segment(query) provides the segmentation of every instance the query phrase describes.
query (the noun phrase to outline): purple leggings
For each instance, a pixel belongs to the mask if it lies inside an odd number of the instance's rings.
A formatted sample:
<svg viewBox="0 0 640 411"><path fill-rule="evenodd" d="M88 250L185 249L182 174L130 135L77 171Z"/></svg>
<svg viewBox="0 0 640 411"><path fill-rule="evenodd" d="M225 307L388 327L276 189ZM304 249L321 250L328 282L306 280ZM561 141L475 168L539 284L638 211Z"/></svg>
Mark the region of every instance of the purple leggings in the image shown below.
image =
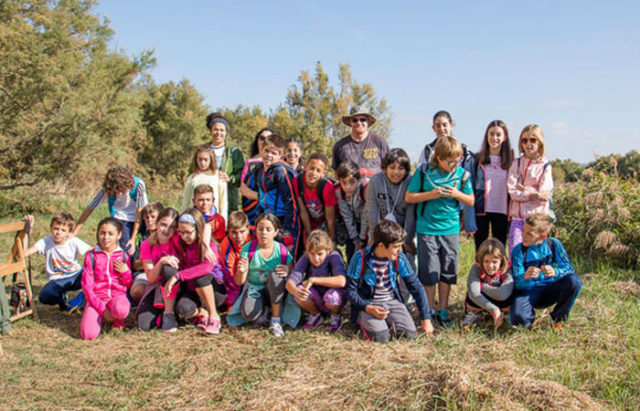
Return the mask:
<svg viewBox="0 0 640 411"><path fill-rule="evenodd" d="M509 232L509 256L511 256L513 248L518 244L522 242L522 231L524 224L524 220L512 219Z"/></svg>
<svg viewBox="0 0 640 411"><path fill-rule="evenodd" d="M341 306L344 304L346 295L344 289L340 288L331 288L324 292L324 294L320 294L320 293L316 287L312 286L309 290L310 294L309 299L314 302L315 306L320 310L324 312L329 312L329 310L326 306L328 305L333 306ZM297 289L301 289L304 287L300 284Z"/></svg>

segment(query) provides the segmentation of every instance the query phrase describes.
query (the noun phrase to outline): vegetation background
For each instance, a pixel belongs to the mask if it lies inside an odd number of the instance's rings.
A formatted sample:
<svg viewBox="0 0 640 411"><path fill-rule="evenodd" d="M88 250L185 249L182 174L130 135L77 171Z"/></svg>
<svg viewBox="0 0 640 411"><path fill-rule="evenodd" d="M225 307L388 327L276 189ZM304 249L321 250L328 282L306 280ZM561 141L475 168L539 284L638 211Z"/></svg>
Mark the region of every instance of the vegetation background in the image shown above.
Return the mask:
<svg viewBox="0 0 640 411"><path fill-rule="evenodd" d="M640 392L640 289L637 271L640 264L640 184L640 153L633 151L624 155L602 156L585 165L566 160L553 162L555 184L554 206L558 220L555 234L564 242L585 284L566 333L555 335L543 320L538 330L492 329L488 322L466 334L457 327L440 331L433 340L422 339L383 346L362 341L350 326L334 336L326 332L288 332L286 338L276 342L260 329L224 330L220 337L207 340L191 328L170 337L161 333L111 332L92 343L79 340L79 317L61 314L51 307L38 306L41 320L17 322L11 335L4 337L0 401L1 408L193 408L217 406L221 408L536 408L636 408ZM285 136L302 139L306 151L330 151L334 141L349 132L340 120L351 104L368 103L379 120L373 131L389 136L392 111L370 84L362 84L353 79L347 64L340 65L336 79L331 79L319 61L312 70L302 70L279 107L268 112L259 107L206 107L203 97L187 80L158 84L148 74L155 63L152 51L134 57L107 48L113 31L93 14L94 1L4 0L0 5L0 222L18 219L27 212L36 214L35 240L47 234L51 213L64 209L77 216L96 192L108 167L125 164L148 182L150 199L177 206L194 147L210 139L203 120L209 111L222 111L233 126L229 138L247 154L257 129L269 125ZM473 245L463 241L459 285L454 288L452 311L454 318L462 318L466 275L473 259ZM45 283L41 259L32 259L36 291ZM93 215L81 237L93 244L91 229L107 211L101 209ZM7 251L12 238L2 238L0 248Z"/></svg>

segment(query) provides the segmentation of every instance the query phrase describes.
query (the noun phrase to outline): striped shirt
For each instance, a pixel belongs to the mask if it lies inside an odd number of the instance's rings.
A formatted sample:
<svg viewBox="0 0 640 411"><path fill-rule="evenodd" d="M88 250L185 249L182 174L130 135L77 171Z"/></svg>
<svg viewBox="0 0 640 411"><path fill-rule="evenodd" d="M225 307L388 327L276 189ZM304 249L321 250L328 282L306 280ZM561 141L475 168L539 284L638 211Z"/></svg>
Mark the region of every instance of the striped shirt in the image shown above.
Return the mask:
<svg viewBox="0 0 640 411"><path fill-rule="evenodd" d="M113 217L123 221L134 222L136 219L137 209L145 206L148 202L145 184L141 179L136 189L136 201L132 200L129 195L129 191L122 194L117 195L114 204L115 211ZM88 206L89 209L93 210L99 206L102 202L107 200L109 196L106 193L102 187Z"/></svg>
<svg viewBox="0 0 640 411"><path fill-rule="evenodd" d="M373 300L375 302L380 302L393 300L394 298L389 272L389 259L380 259L376 257L373 257L372 262L372 267L376 277L376 283Z"/></svg>

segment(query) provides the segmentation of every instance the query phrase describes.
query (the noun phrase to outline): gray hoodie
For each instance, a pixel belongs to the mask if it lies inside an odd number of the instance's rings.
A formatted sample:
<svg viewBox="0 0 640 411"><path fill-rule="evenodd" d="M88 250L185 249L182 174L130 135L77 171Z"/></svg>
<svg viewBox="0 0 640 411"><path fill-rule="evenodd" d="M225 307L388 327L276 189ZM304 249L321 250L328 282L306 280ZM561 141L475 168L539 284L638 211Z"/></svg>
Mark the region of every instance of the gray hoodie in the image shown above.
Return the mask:
<svg viewBox="0 0 640 411"><path fill-rule="evenodd" d="M392 211L395 219L398 224L404 228L407 233L407 242L412 241L415 235L416 224L415 217L415 205L406 203L404 199L411 176L409 172L400 184L394 185L387 179L386 175L383 171L374 175L369 181L365 192L367 213L368 217L369 241L373 240L373 231L376 225L381 221Z"/></svg>

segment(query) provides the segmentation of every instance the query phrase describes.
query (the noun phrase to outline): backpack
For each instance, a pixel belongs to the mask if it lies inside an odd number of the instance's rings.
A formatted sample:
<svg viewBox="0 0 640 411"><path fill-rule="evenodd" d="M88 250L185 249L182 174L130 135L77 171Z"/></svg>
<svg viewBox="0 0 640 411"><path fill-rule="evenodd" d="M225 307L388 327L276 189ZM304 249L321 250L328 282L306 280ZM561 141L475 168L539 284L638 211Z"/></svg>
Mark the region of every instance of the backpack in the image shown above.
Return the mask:
<svg viewBox="0 0 640 411"><path fill-rule="evenodd" d="M555 222L557 219L555 213L553 209L553 189L551 192L551 196L549 202L549 214L551 221L551 222ZM517 157L517 164L518 176L519 178L520 167L520 163L521 157ZM551 163L547 162L543 165L543 176L546 169L550 164ZM538 188L540 184L542 177L538 183Z"/></svg>
<svg viewBox="0 0 640 411"><path fill-rule="evenodd" d="M255 240L251 240L248 255L248 261L251 262L257 250L258 245L258 241L254 239ZM282 266L287 264L287 259L288 251L285 245L279 242L276 243L279 244L280 248L281 258L281 262Z"/></svg>
<svg viewBox="0 0 640 411"><path fill-rule="evenodd" d="M141 180L139 177L134 176L134 187L130 191L128 194L130 198L133 202L137 202L137 190ZM108 196L108 206L110 214L113 217L115 214L115 204L117 196L113 195L112 196Z"/></svg>
<svg viewBox="0 0 640 411"><path fill-rule="evenodd" d="M286 181L290 191L292 199L293 206L294 216L298 215L297 203L295 199L295 193L291 179L294 178L295 172L290 166L286 166L282 163L278 166L283 168ZM266 212L270 212L277 216L276 212L278 208L278 198L281 196L276 196L276 201L273 206L273 210L263 210ZM262 184L264 193L267 194L266 186L262 178Z"/></svg>
<svg viewBox="0 0 640 411"><path fill-rule="evenodd" d="M250 223L253 223L259 214L259 200L255 200L242 196L242 211L246 214L248 218ZM256 173L261 170L255 167L259 166L262 167L262 163L258 162L250 166L246 176L244 182L251 190L257 191L258 189L256 181Z"/></svg>
<svg viewBox="0 0 640 411"><path fill-rule="evenodd" d="M363 285L365 269L365 260L364 251L363 249L359 250L359 251L361 258L361 265L360 269L358 286L359 288ZM398 284L398 279L399 273L398 275L399 265L399 257L394 260L396 279L396 284Z"/></svg>
<svg viewBox="0 0 640 411"><path fill-rule="evenodd" d="M546 237L545 241L550 249L552 254L552 262L555 262L556 258L556 252L554 244L550 237ZM526 258L526 252L528 248L523 245L522 248L523 266Z"/></svg>
<svg viewBox="0 0 640 411"><path fill-rule="evenodd" d="M424 189L424 182L426 177L426 171L430 163L425 163L427 164L421 165L418 169L420 173L420 190L423 191ZM461 190L465 187L471 175L467 170L464 170L461 180L461 186L458 188ZM424 216L424 212L426 205L426 201L419 203L416 209L417 216L422 215Z"/></svg>

